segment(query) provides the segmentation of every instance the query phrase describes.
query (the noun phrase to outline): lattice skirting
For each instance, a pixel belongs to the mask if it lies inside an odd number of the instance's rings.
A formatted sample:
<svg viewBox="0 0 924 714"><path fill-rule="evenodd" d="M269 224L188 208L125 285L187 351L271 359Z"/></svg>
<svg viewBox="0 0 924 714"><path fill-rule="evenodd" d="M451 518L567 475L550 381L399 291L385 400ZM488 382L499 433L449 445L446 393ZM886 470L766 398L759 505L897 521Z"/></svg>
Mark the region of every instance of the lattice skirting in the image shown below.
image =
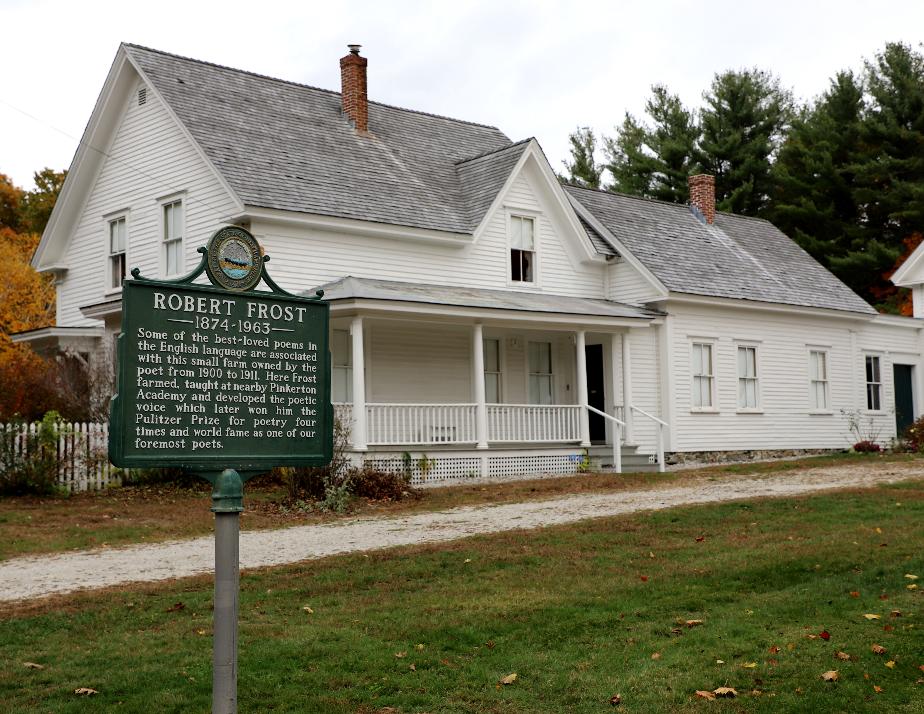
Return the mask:
<svg viewBox="0 0 924 714"><path fill-rule="evenodd" d="M494 478L499 480L573 474L579 471L585 458L583 453L576 452L567 454L483 456L425 456L421 454L411 454L409 460L406 456L376 455L371 454L363 458L363 462L380 470L411 474L411 483L418 486L455 483L484 478Z"/></svg>

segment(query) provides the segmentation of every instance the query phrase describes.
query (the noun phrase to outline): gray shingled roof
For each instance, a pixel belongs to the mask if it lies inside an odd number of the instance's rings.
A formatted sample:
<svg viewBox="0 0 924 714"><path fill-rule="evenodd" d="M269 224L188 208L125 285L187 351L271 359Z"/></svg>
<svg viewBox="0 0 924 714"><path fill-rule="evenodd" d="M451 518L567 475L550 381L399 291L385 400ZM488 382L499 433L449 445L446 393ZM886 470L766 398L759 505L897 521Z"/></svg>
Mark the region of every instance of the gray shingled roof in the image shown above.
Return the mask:
<svg viewBox="0 0 924 714"><path fill-rule="evenodd" d="M710 226L695 217L687 206L570 186L565 190L584 207L672 292L750 300L876 314L873 308L768 221L717 212L714 225Z"/></svg>
<svg viewBox="0 0 924 714"><path fill-rule="evenodd" d="M487 194L496 183L496 174L516 152L512 150L485 163L485 170L457 169L457 162L510 146L510 139L496 128L369 102L369 136L359 136L341 112L340 94L176 56L133 45L124 45L126 52L163 97L245 205L295 211L462 233L472 233L472 208L461 186L460 178L472 189L476 205L491 204Z"/></svg>
<svg viewBox="0 0 924 714"><path fill-rule="evenodd" d="M475 230L506 181L525 150L530 140L525 140L501 149L492 151L457 163L457 170L463 193L467 197L469 230Z"/></svg>
<svg viewBox="0 0 924 714"><path fill-rule="evenodd" d="M324 289L324 299L331 301L350 299L361 299L408 302L476 308L496 309L548 313L601 316L649 320L664 314L654 310L601 299L592 299L505 290L498 290L399 282L348 276L303 293L313 296L316 289Z"/></svg>

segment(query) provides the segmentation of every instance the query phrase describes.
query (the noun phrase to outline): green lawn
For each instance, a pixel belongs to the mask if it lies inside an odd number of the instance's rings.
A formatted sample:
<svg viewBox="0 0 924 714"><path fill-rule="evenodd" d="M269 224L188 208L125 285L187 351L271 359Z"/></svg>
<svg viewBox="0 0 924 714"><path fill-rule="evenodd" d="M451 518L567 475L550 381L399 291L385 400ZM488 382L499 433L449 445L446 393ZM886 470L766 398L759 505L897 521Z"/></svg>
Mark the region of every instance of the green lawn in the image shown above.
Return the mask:
<svg viewBox="0 0 924 714"><path fill-rule="evenodd" d="M251 574L242 578L239 691L241 712L660 712L687 711L924 712L924 553L924 481L887 487L829 495L672 509L542 530L473 538L451 544L341 557ZM208 712L210 705L210 581L199 580L70 597L0 613L0 712ZM693 693L726 685L738 690L738 698L707 703ZM92 700L72 694L80 686L100 691ZM821 681L827 670L839 670L838 682ZM623 703L614 711L608 700L618 692ZM497 683L514 672L518 679L507 687ZM23 662L41 663L45 669L28 669ZM886 654L873 654L873 643L886 648Z"/></svg>

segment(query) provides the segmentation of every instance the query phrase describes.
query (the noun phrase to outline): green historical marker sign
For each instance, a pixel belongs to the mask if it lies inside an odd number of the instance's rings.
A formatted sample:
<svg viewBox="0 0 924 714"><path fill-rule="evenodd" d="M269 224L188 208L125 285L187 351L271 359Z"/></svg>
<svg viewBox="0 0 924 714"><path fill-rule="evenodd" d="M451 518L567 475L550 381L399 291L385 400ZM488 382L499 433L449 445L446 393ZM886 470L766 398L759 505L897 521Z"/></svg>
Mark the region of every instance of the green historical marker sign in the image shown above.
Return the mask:
<svg viewBox="0 0 924 714"><path fill-rule="evenodd" d="M136 267L122 288L122 331L118 338L117 393L111 403L109 456L113 464L123 467L178 467L195 472L213 484L212 509L215 514L215 587L213 653L213 714L236 714L239 565L239 517L243 507L243 482L276 466L321 466L332 459L333 415L330 399L329 308L320 291L315 298L298 297L281 290L263 269L269 259L249 231L229 226L212 235L197 270L174 282L142 279ZM204 272L212 285L193 283ZM261 279L271 291L255 291Z"/></svg>
<svg viewBox="0 0 924 714"><path fill-rule="evenodd" d="M321 465L330 462L333 416L330 401L330 364L328 350L329 308L324 301L277 292L233 291L189 281L165 282L136 278L123 283L122 332L119 337L117 396L113 399L110 457L115 465L126 467L179 467L199 471L223 470L258 471L286 465ZM226 229L210 242L204 269L218 274L225 284L254 287L255 282L244 266L261 278L263 257L256 253L237 235L242 229Z"/></svg>

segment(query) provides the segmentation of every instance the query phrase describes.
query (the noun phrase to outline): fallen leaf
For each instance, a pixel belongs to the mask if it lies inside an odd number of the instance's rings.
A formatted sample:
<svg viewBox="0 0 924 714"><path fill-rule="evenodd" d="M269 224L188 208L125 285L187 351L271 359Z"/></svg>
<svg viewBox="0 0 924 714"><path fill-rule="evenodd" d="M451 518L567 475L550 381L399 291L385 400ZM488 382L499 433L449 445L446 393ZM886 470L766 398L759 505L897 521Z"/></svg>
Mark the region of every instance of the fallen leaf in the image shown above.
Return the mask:
<svg viewBox="0 0 924 714"><path fill-rule="evenodd" d="M902 613L899 609L895 609L890 612L890 616L894 618L903 616L902 615Z"/></svg>
<svg viewBox="0 0 924 714"><path fill-rule="evenodd" d="M918 589L918 585L915 583L913 583L906 586L906 589L910 590L914 590Z"/></svg>
<svg viewBox="0 0 924 714"><path fill-rule="evenodd" d="M778 664L778 660L774 658L769 658L767 662L772 668Z"/></svg>
<svg viewBox="0 0 924 714"><path fill-rule="evenodd" d="M907 579L912 580L917 580L918 576L914 574L906 574L903 576Z"/></svg>
<svg viewBox="0 0 924 714"><path fill-rule="evenodd" d="M827 630L823 630L819 635L822 639L826 641L830 640L830 634Z"/></svg>
<svg viewBox="0 0 924 714"><path fill-rule="evenodd" d="M642 575L641 577L640 575L640 580L643 582L647 582L648 580L648 576Z"/></svg>
<svg viewBox="0 0 924 714"><path fill-rule="evenodd" d="M838 651L835 655L837 659L844 661L849 661L850 659L850 655L842 651Z"/></svg>
<svg viewBox="0 0 924 714"><path fill-rule="evenodd" d="M45 666L40 664L31 662L24 662L23 664L26 668L40 670L44 670Z"/></svg>
<svg viewBox="0 0 924 714"><path fill-rule="evenodd" d="M617 693L612 696L609 701L612 706L617 706L621 704L621 696Z"/></svg>
<svg viewBox="0 0 924 714"><path fill-rule="evenodd" d="M886 668L894 669L896 665L896 663L894 660L890 660L885 663Z"/></svg>
<svg viewBox="0 0 924 714"><path fill-rule="evenodd" d="M884 594L879 595L879 599L882 600L889 600L888 595L883 593Z"/></svg>
<svg viewBox="0 0 924 714"><path fill-rule="evenodd" d="M717 664L722 665L720 664L725 664L725 661L717 658L716 663Z"/></svg>
<svg viewBox="0 0 924 714"><path fill-rule="evenodd" d="M780 652L780 648L779 647L774 645L769 648L769 653L772 654L776 654Z"/></svg>
<svg viewBox="0 0 924 714"><path fill-rule="evenodd" d="M924 672L924 664L921 665L920 664L918 668L923 672Z"/></svg>
<svg viewBox="0 0 924 714"><path fill-rule="evenodd" d="M720 687L713 690L713 694L718 697L733 698L737 696L737 692L734 688L728 687Z"/></svg>
<svg viewBox="0 0 924 714"><path fill-rule="evenodd" d="M301 609L309 614L314 614L314 611L310 606L306 605Z"/></svg>
<svg viewBox="0 0 924 714"><path fill-rule="evenodd" d="M464 563L471 563L472 561L472 559L470 558L466 558L464 561Z"/></svg>
<svg viewBox="0 0 924 714"><path fill-rule="evenodd" d="M395 653L394 654L395 657L400 659L406 657L407 653L406 651L400 651Z"/></svg>
<svg viewBox="0 0 924 714"><path fill-rule="evenodd" d="M495 642L492 640L490 640L485 643L485 646L489 649L493 649L495 646Z"/></svg>
<svg viewBox="0 0 924 714"><path fill-rule="evenodd" d="M517 673L512 673L500 679L500 684L505 685L509 685L517 680Z"/></svg>
<svg viewBox="0 0 924 714"><path fill-rule="evenodd" d="M656 652L651 655L651 659L654 660L660 660L661 658L661 654L657 652Z"/></svg>
<svg viewBox="0 0 924 714"><path fill-rule="evenodd" d="M838 681L839 675L837 670L833 670L825 672L821 675L822 679L827 682Z"/></svg>
<svg viewBox="0 0 924 714"><path fill-rule="evenodd" d="M183 602L177 602L165 610L165 612L176 612L184 610L186 606Z"/></svg>
<svg viewBox="0 0 924 714"><path fill-rule="evenodd" d="M894 627L890 625L885 625L882 629L886 632L890 632L894 630Z"/></svg>
<svg viewBox="0 0 924 714"><path fill-rule="evenodd" d="M197 629L196 632L197 635L203 636L207 634L207 631L204 629Z"/></svg>
<svg viewBox="0 0 924 714"><path fill-rule="evenodd" d="M704 624L703 620L696 619L692 620L687 620L683 622L688 628L692 628L696 626Z"/></svg>
<svg viewBox="0 0 924 714"><path fill-rule="evenodd" d="M870 678L869 674L865 672L864 671L864 675L863 675L865 680L869 680Z"/></svg>
<svg viewBox="0 0 924 714"><path fill-rule="evenodd" d="M672 628L671 630L671 634L674 635L683 635L683 632L681 628Z"/></svg>
<svg viewBox="0 0 924 714"><path fill-rule="evenodd" d="M425 645L421 643L419 643L415 645L415 649L419 650L423 650L425 647Z"/></svg>
<svg viewBox="0 0 924 714"><path fill-rule="evenodd" d="M878 534L882 534L883 531L882 530L880 527L876 527L875 530L876 533Z"/></svg>
<svg viewBox="0 0 924 714"><path fill-rule="evenodd" d="M880 615L877 614L867 613L863 615L863 617L868 620L876 620L881 619Z"/></svg>
<svg viewBox="0 0 924 714"><path fill-rule="evenodd" d="M653 559L656 557L654 553L650 551L649 556L652 560Z"/></svg>
<svg viewBox="0 0 924 714"><path fill-rule="evenodd" d="M412 671L416 671L416 666L413 662L409 665L409 669Z"/></svg>
<svg viewBox="0 0 924 714"><path fill-rule="evenodd" d="M859 598L860 596L860 592L858 591L850 591L850 596L854 598Z"/></svg>
<svg viewBox="0 0 924 714"><path fill-rule="evenodd" d="M753 669L757 667L757 663L755 662L746 662L741 665L742 668L751 669Z"/></svg>
<svg viewBox="0 0 924 714"><path fill-rule="evenodd" d="M697 536L695 540L697 541L695 542L702 542L705 540L705 536Z"/></svg>
<svg viewBox="0 0 924 714"><path fill-rule="evenodd" d="M85 687L81 687L74 690L74 693L78 695L84 695L88 696L95 695L99 693L97 690L90 688Z"/></svg>
<svg viewBox="0 0 924 714"><path fill-rule="evenodd" d="M447 659L442 659L441 658L440 663L445 666L450 666L451 664L451 662Z"/></svg>
<svg viewBox="0 0 924 714"><path fill-rule="evenodd" d="M880 687L876 685L874 685L873 688L874 692L878 694L883 692L883 689Z"/></svg>
<svg viewBox="0 0 924 714"><path fill-rule="evenodd" d="M716 696L710 691L700 690L696 690L695 695L698 697L711 701L715 700Z"/></svg>
<svg viewBox="0 0 924 714"><path fill-rule="evenodd" d="M878 644L873 644L871 647L871 651L876 654L884 654L887 652L886 648Z"/></svg>

